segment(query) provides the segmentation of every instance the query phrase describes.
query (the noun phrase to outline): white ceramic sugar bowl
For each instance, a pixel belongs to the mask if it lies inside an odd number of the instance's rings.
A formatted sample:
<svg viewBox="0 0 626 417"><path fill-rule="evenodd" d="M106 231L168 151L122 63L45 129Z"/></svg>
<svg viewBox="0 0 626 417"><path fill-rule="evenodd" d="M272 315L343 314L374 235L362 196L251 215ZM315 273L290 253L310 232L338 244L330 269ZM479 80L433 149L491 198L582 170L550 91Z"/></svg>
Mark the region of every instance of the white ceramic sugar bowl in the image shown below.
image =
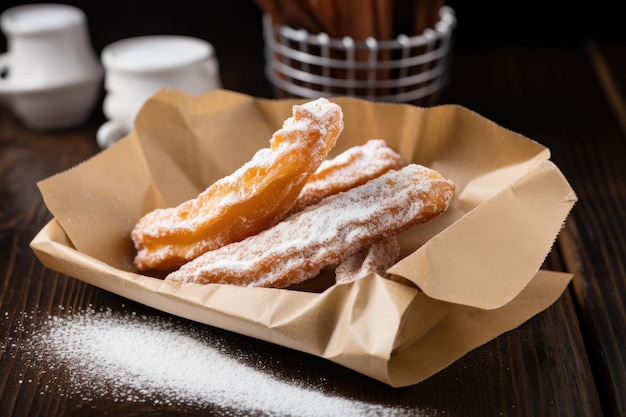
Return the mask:
<svg viewBox="0 0 626 417"><path fill-rule="evenodd" d="M201 94L221 87L218 64L212 45L206 41L192 37L168 35L158 35L123 39L103 48L101 59L105 69L105 84L106 94L103 105L103 111L108 120L98 129L97 140L100 147L105 148L116 142L132 130L135 117L147 99L162 88L181 90L189 94Z"/></svg>
<svg viewBox="0 0 626 417"><path fill-rule="evenodd" d="M60 4L30 4L7 9L0 17L0 26L7 39L7 52L0 56L0 99L27 127L35 129L53 129L70 127L82 123L89 115L99 96L103 75L103 70L95 52L91 49L86 19L82 10L72 6Z"/></svg>

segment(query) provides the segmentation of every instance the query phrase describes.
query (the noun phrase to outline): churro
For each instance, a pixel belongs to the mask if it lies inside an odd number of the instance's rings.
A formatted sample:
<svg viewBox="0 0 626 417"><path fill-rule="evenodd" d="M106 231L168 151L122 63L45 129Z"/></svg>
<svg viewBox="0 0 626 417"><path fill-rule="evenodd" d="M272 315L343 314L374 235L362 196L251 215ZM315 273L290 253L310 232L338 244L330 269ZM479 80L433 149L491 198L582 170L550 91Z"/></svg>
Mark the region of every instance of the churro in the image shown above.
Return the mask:
<svg viewBox="0 0 626 417"><path fill-rule="evenodd" d="M215 182L195 198L187 201L176 207L153 210L140 219L132 232L131 236L137 250L135 265L140 270L158 269L169 270L188 262L203 253L240 240L270 227L283 218L293 205L302 188L310 176L326 158L343 128L343 114L340 107L323 98L300 105L293 106L293 116L285 120L282 128L276 131L270 141L270 147L259 150L252 159L232 174Z"/></svg>
<svg viewBox="0 0 626 417"><path fill-rule="evenodd" d="M400 254L400 246L396 236L382 239L375 242L370 246L351 255L341 262L335 269L335 279L337 283L342 283L354 281L367 275L372 272L386 278L386 271L395 264Z"/></svg>
<svg viewBox="0 0 626 417"><path fill-rule="evenodd" d="M379 176L392 169L398 169L405 165L403 158L386 144L383 139L371 139L363 145L349 148L332 159L324 161L308 180L290 212L292 213L301 210L305 207L317 203L327 196L339 193L363 184L370 180Z"/></svg>
<svg viewBox="0 0 626 417"><path fill-rule="evenodd" d="M205 253L177 270L168 274L166 280L172 282L221 283L245 286L284 288L304 281L315 276L325 267L338 264L347 257L369 246L377 240L394 236L414 225L428 221L447 209L454 193L454 184L435 171L417 164L410 164L399 170L393 170L362 185L324 199L319 203L294 214L270 228L247 238Z"/></svg>

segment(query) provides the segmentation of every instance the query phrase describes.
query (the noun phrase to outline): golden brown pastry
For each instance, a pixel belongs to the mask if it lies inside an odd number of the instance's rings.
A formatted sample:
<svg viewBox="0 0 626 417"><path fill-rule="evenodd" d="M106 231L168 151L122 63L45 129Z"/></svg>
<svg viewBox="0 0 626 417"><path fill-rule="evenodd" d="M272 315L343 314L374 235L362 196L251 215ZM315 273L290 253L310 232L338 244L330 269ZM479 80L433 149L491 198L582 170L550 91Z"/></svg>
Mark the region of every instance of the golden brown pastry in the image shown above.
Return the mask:
<svg viewBox="0 0 626 417"><path fill-rule="evenodd" d="M371 139L363 145L351 147L334 158L323 162L317 170L309 179L302 190L291 211L292 212L298 211L309 205L316 204L327 196L339 193L363 184L370 180L379 176L392 169L398 169L405 165L403 158L386 144L383 139Z"/></svg>
<svg viewBox="0 0 626 417"><path fill-rule="evenodd" d="M437 171L415 164L410 164L398 171L393 170L362 185L324 199L319 203L294 214L274 226L248 238L207 252L168 275L165 280L172 282L222 283L246 286L283 288L306 280L317 275L325 267L338 264L351 255L370 246L378 240L394 236L414 225L428 221L446 210L453 196L455 187L451 181L444 179Z"/></svg>
<svg viewBox="0 0 626 417"><path fill-rule="evenodd" d="M131 236L137 250L135 265L140 270L160 269L167 270L177 267L195 258L203 253L240 240L270 227L283 218L293 205L302 188L310 176L326 158L329 152L335 145L338 137L343 128L343 114L340 107L323 98L293 107L293 116L285 120L282 128L275 132L270 141L270 147L258 151L249 162L230 175L215 182L194 199L185 202L176 207L155 210L142 217L133 230Z"/></svg>

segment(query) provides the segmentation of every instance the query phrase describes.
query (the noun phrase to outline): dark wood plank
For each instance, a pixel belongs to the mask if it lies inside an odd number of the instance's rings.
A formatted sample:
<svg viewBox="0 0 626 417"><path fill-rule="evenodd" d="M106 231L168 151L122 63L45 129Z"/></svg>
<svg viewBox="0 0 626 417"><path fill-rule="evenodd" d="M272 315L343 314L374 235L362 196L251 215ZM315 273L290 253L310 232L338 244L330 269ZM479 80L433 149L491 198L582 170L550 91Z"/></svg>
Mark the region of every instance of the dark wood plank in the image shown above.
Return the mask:
<svg viewBox="0 0 626 417"><path fill-rule="evenodd" d="M321 359L277 346L205 326L182 321L187 328L192 328L213 340L219 340L223 347L252 366L262 364L264 371L297 384L303 384L331 394L383 404L409 407L406 415L459 416L501 415L506 416L591 416L598 415L597 401L584 353L577 348L581 345L576 316L570 298L567 293L559 302L529 322L473 351L440 373L420 384L408 388L394 389ZM101 415L102 409L117 415L140 415L161 413L180 415L195 415L198 410L192 406L153 405L135 401L116 403L113 397L93 398L86 402L71 394L71 388L63 385L63 369L33 369L13 344L19 345L51 315L61 317L86 308L105 308L120 313L136 312L157 319L166 315L42 268L28 252L23 242L15 247L21 254L14 260L29 271L11 273L8 284L13 288L12 297L2 299L2 310L12 312L10 317L2 322L2 334L8 335L0 362L2 392L0 402L14 416L77 415ZM60 383L55 390L44 389L51 382ZM560 259L556 256L553 267L558 268ZM217 416L221 410L213 409ZM209 409L204 415L212 415Z"/></svg>
<svg viewBox="0 0 626 417"><path fill-rule="evenodd" d="M572 183L580 199L545 267L576 272L572 288L554 305L525 324L475 350L431 378L412 387L394 389L329 362L294 351L213 328L181 320L181 325L220 343L242 359L294 384L307 384L323 392L390 405L407 406L407 415L448 416L625 416L624 362L626 345L624 326L625 269L624 265L625 135L584 43L578 42L549 43L538 35L528 45L522 36L513 42L471 42L469 36L458 43L449 83L439 101L464 105L505 126L541 142L553 149L553 159ZM0 108L0 336L0 414L10 416L167 415L198 415L198 410L192 406L157 405L132 401L115 402L109 397L86 400L70 392L70 387L60 379L63 370L32 368L18 346L50 316L61 317L86 308L109 308L120 314L139 313L156 320L168 316L44 268L36 259L27 244L50 217L35 186L36 181L70 167L97 152L94 131L103 119L99 109L86 126L50 134L26 131L5 109ZM120 1L84 4L92 18L90 24L96 50L121 37L167 31L208 38L216 46L225 88L269 98L273 91L264 76L259 14L251 2L233 2L213 14L203 6L175 8L168 2L154 2L150 9ZM599 45L622 95L626 84L626 53L623 43ZM121 7L126 11L112 26L109 19ZM218 415L224 411L213 407L202 415ZM472 30L464 20L461 33L470 36ZM570 21L566 27L581 27ZM474 17L482 17L476 8ZM54 389L46 388L53 381Z"/></svg>
<svg viewBox="0 0 626 417"><path fill-rule="evenodd" d="M626 289L626 229L624 221L626 217L626 118L625 96L626 78L624 71L626 47L590 45L590 57L610 106L610 113L614 118L614 129L618 130L617 134L589 140L572 152L581 163L587 165L589 160L598 161L584 170L579 170L574 181L580 184L579 191L585 198L568 225L563 240L563 248L569 270L575 271L577 277L573 286L585 326L584 331L592 363L596 372L599 391L609 416L626 416Z"/></svg>
<svg viewBox="0 0 626 417"><path fill-rule="evenodd" d="M626 393L624 359L626 355L625 309L626 281L623 255L626 251L626 231L624 224L626 193L625 183L626 177L626 140L618 112L602 85L588 51L588 45L581 43L577 49L556 49L537 46L525 50L516 48L514 53L504 47L493 57L493 51L476 50L469 61L457 64L461 68L475 68L472 72L458 72L448 91L447 100L465 104L501 124L526 135L550 147L553 159L574 186L579 198L559 242L566 259L566 269L576 274L573 285L576 308L580 312L584 338L606 415L623 416L626 411ZM616 86L624 86L624 47L613 44L607 48L607 59L612 59ZM491 59L486 59L481 53L488 53ZM463 55L456 58L462 60L468 58Z"/></svg>
<svg viewBox="0 0 626 417"><path fill-rule="evenodd" d="M570 297L566 296L557 304L528 323L472 352L445 370L421 384L403 389L393 389L325 361L275 346L230 334L224 336L232 351L244 352L243 357L255 357L276 372L302 384L317 381L317 388L352 398L373 400L385 404L410 406L409 415L421 410L437 415L481 416L487 414L499 415L568 416L575 410L581 415L598 415L597 398L580 336ZM20 178L27 187L12 187L10 211L15 217L10 243L3 246L9 253L5 283L11 290L2 300L3 309L11 311L11 319L3 323L3 333L12 336L12 343L21 340L50 314L63 316L64 311L83 309L90 306L124 311L125 300L42 268L27 248L28 242L49 217L33 185L36 177ZM44 415L52 408L66 415L83 414L110 406L111 400L106 398L86 403L75 397L59 396L44 390L44 394L39 394L48 379L39 379L14 350L9 349L8 354L2 356L3 379L1 384L4 388L1 401L17 415ZM92 146L93 131L86 131L79 140L70 136L60 143L47 141L50 137L20 131L16 126L17 136L30 137L25 151L27 164L9 165L6 178L14 178L28 166L37 165L51 173L69 167L95 151ZM130 414L151 411L174 412L170 407L130 402L123 405L115 405L115 412ZM132 309L158 317L163 314L134 305ZM176 413L192 415L196 410L177 407ZM16 383L23 378L33 379L34 383ZM222 334L214 329L205 329L218 337ZM53 145L65 145L55 149L55 157L51 157ZM574 382L564 375L576 375ZM27 158L41 158L40 163Z"/></svg>
<svg viewBox="0 0 626 417"><path fill-rule="evenodd" d="M2 278L0 297L0 310L3 315L0 322L0 333L3 337L0 352L0 409L4 415L29 415L38 404L48 404L36 413L53 412L59 408L52 405L63 399L50 396L40 396L37 384L20 384L26 378L31 378L34 371L19 357L19 346L24 337L31 331L32 320L55 314L64 309L91 302L96 290L73 279L48 270L34 257L28 245L35 235L51 217L36 186L36 182L58 172L71 167L97 152L94 127L87 126L55 132L35 132L26 130L5 108L0 108L0 231L0 271ZM41 403L39 397L46 402Z"/></svg>

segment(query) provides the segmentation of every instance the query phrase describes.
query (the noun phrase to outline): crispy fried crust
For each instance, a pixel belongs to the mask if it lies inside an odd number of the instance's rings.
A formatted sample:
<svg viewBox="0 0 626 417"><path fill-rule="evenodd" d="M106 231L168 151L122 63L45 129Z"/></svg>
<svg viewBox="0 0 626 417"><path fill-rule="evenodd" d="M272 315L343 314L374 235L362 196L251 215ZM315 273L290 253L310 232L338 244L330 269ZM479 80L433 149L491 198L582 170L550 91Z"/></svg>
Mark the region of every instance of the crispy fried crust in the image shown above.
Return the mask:
<svg viewBox="0 0 626 417"><path fill-rule="evenodd" d="M371 139L363 145L351 147L334 158L323 162L317 170L309 179L302 190L292 209L291 213L301 210L305 207L317 203L327 196L337 194L363 184L370 180L379 176L392 169L399 169L406 164L402 157L387 145L383 139Z"/></svg>
<svg viewBox="0 0 626 417"><path fill-rule="evenodd" d="M454 194L454 184L435 171L417 164L411 164L397 171L393 170L360 186L330 197L291 216L272 227L242 241L233 243L205 253L167 276L166 280L171 282L222 283L246 286L283 288L306 280L316 275L325 267L338 264L352 254L366 248L379 239L391 237L416 224L425 222L437 216L447 208Z"/></svg>
<svg viewBox="0 0 626 417"><path fill-rule="evenodd" d="M212 184L196 198L183 203L177 207L153 210L138 221L131 235L137 251L135 264L139 270L161 269L168 270L179 266L205 252L245 238L270 227L283 218L294 203L306 181L326 158L343 128L343 113L339 106L322 98L293 108L293 116L287 119L280 130L276 131L270 141L270 147L258 151L251 160L232 174Z"/></svg>

